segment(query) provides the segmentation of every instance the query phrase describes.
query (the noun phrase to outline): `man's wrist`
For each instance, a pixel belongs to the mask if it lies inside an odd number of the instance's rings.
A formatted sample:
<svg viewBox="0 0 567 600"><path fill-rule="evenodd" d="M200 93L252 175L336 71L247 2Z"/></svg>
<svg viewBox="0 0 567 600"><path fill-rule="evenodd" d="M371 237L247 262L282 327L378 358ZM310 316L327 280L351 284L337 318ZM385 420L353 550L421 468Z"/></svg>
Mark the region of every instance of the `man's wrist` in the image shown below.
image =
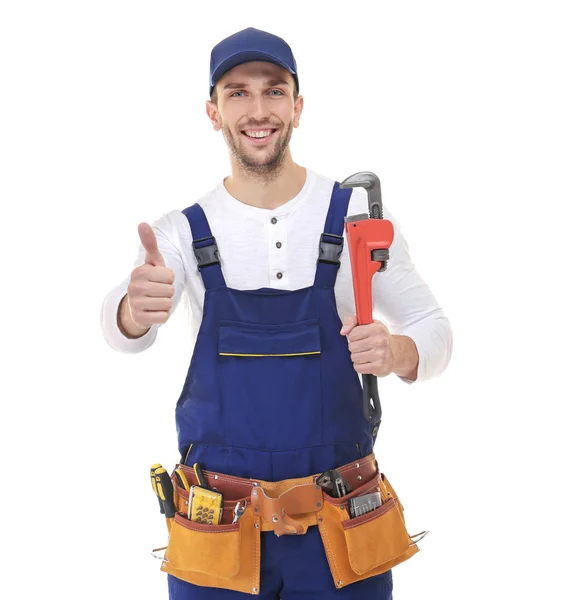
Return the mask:
<svg viewBox="0 0 567 600"><path fill-rule="evenodd" d="M393 373L400 377L414 381L417 379L418 366L419 362L419 356L416 345L413 339L408 336L402 335L392 335L392 349L394 356L394 362Z"/></svg>
<svg viewBox="0 0 567 600"><path fill-rule="evenodd" d="M132 321L128 304L127 293L120 301L117 313L117 325L122 334L129 339L136 339L143 336L149 331L150 327L146 328L140 328Z"/></svg>

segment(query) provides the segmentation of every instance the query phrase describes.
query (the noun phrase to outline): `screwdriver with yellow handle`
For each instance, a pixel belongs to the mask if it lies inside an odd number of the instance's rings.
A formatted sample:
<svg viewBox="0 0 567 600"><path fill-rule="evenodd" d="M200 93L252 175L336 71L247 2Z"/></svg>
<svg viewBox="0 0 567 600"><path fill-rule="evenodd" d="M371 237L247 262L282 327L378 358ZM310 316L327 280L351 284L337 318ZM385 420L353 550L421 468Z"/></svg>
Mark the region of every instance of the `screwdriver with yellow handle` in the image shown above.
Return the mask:
<svg viewBox="0 0 567 600"><path fill-rule="evenodd" d="M176 512L176 506L175 508L173 486L169 475L165 468L161 467L155 470L155 478L158 495L163 504L165 517L170 518L174 517Z"/></svg>
<svg viewBox="0 0 567 600"><path fill-rule="evenodd" d="M190 486L188 481L185 475L182 470L179 468L174 470L177 477L177 480L179 484L183 489L188 491L190 490Z"/></svg>
<svg viewBox="0 0 567 600"><path fill-rule="evenodd" d="M150 472L152 487L158 499L159 504L160 508L160 513L163 514L165 513L164 506L162 500L158 491L155 473L157 469L163 468L160 463L152 464Z"/></svg>

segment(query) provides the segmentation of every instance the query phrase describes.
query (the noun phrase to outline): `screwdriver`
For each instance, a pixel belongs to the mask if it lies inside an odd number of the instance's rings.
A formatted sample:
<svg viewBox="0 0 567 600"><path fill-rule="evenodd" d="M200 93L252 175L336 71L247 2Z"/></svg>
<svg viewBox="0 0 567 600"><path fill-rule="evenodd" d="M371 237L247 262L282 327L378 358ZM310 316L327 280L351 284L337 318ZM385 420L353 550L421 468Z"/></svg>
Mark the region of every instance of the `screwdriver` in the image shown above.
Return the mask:
<svg viewBox="0 0 567 600"><path fill-rule="evenodd" d="M187 479L185 475L182 470L179 468L175 470L175 471L179 485L184 489L188 491L190 487Z"/></svg>
<svg viewBox="0 0 567 600"><path fill-rule="evenodd" d="M150 471L152 487L158 499L161 514L165 513L163 503L158 491L156 482L155 471L163 466L159 463L151 465L151 471Z"/></svg>
<svg viewBox="0 0 567 600"><path fill-rule="evenodd" d="M174 494L171 479L165 468L162 467L155 470L155 476L158 493L163 503L165 518L173 518L177 510L174 503Z"/></svg>
<svg viewBox="0 0 567 600"><path fill-rule="evenodd" d="M206 485L205 484L205 479L203 474L202 469L198 462L195 462L193 466L194 471L198 481L198 485L206 489L208 489Z"/></svg>

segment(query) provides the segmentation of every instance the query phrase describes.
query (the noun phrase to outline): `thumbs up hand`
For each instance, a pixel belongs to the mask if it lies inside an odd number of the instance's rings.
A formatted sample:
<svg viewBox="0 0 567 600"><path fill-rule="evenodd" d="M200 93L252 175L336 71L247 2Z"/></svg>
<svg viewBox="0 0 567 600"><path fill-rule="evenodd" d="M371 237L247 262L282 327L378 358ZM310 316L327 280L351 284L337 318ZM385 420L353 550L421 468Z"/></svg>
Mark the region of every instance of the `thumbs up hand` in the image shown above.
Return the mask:
<svg viewBox="0 0 567 600"><path fill-rule="evenodd" d="M175 273L173 269L167 268L164 258L159 250L155 234L151 226L146 223L139 223L138 231L141 242L146 252L145 263L137 267L132 271L128 288L124 309L120 311L123 329L134 337L138 337L147 331L152 324L163 324L169 319L175 290L173 285Z"/></svg>

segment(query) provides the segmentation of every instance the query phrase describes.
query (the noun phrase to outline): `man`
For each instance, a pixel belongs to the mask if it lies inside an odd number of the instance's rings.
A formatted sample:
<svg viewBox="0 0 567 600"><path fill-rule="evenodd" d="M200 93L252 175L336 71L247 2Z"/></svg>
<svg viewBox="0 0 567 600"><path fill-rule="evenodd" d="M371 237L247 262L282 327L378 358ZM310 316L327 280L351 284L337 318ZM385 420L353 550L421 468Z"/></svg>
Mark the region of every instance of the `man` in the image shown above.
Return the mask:
<svg viewBox="0 0 567 600"><path fill-rule="evenodd" d="M221 41L212 51L207 114L215 131L222 131L230 151L231 173L195 204L182 211L173 210L152 224L139 224L141 244L137 264L129 277L106 296L100 318L106 341L122 352L141 352L154 343L158 330L175 310L184 290L189 302L195 348L176 411L180 464L200 464L219 481L226 479L261 482L260 487L295 478L304 478L349 465L352 470L372 460L372 477L378 477L373 453L376 431L364 418L359 374L383 377L393 373L406 383L432 378L443 372L451 357L452 335L450 324L430 291L414 268L397 222L384 205L384 217L394 224L395 234L386 271L377 274L372 281L374 309L390 321L357 326L348 248L345 243L340 261L320 259L343 232L345 216L369 211L365 190L339 190L337 182L293 162L289 146L293 129L299 126L303 105L296 65L291 49L282 38L250 27ZM178 569L173 560L165 563L171 599L243 597L248 593L271 599L327 598L392 599L392 569L348 583L341 580L332 564L332 546L320 537L321 515L305 528L283 511L254 525L261 528L261 568L250 588L231 587L230 576L205 579ZM227 535L223 553L230 539L231 526L199 526L176 517L187 528L179 532L218 531L218 536L202 536L204 545ZM353 473L353 487L371 480ZM211 488L216 482L207 474Z"/></svg>

